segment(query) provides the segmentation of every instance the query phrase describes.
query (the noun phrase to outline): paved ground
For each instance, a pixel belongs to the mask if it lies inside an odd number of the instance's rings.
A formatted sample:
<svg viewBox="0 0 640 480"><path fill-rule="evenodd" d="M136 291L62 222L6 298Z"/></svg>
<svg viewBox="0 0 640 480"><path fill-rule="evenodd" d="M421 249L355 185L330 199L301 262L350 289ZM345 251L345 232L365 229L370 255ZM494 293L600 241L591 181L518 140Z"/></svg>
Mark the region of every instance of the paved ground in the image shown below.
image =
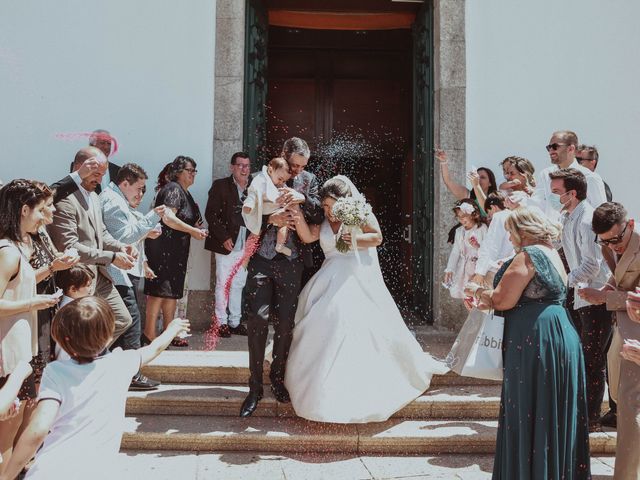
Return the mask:
<svg viewBox="0 0 640 480"><path fill-rule="evenodd" d="M119 479L185 480L189 479L206 480L213 479L228 480L339 480L401 479L416 480L428 479L441 480L490 480L493 458L489 456L474 456L402 457L379 457L309 456L301 455L295 456L257 455L244 453L200 454L185 452L169 452L157 453L133 452L120 455L125 472ZM592 472L594 480L613 479L614 457L592 458Z"/></svg>

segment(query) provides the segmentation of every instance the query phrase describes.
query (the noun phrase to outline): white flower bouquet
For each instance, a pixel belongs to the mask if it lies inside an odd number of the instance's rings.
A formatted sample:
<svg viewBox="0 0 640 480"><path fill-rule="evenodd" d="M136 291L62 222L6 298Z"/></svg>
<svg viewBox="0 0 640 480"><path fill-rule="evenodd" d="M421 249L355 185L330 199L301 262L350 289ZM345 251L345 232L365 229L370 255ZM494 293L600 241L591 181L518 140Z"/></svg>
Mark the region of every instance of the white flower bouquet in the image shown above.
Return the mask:
<svg viewBox="0 0 640 480"><path fill-rule="evenodd" d="M352 247L356 248L355 234L362 233L362 227L368 222L369 218L372 214L372 210L370 204L366 202L365 197L343 197L338 199L332 207L332 213L342 224L336 239L336 249L343 253L348 252L351 246L341 238L343 233L350 233L352 236Z"/></svg>

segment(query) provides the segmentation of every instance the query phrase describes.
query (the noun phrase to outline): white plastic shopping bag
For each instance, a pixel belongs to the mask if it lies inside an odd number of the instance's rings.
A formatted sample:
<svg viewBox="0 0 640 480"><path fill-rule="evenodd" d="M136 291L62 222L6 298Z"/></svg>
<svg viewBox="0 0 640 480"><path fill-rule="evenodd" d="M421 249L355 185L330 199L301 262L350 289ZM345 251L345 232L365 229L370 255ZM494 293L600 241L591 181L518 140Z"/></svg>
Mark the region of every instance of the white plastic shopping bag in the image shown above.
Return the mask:
<svg viewBox="0 0 640 480"><path fill-rule="evenodd" d="M492 312L484 312L473 308L461 329L446 359L447 366L459 375L478 378L496 380L502 380L503 374L502 345L504 328L504 318L496 315Z"/></svg>

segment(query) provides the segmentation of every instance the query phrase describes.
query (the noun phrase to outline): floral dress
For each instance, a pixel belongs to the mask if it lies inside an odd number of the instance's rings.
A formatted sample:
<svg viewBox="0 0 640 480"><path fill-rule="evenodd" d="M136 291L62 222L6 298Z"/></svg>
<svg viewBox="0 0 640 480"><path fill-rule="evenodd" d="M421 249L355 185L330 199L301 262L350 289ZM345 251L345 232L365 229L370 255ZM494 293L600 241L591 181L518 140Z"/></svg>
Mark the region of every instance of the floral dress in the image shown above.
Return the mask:
<svg viewBox="0 0 640 480"><path fill-rule="evenodd" d="M453 298L464 298L464 287L471 279L475 272L475 268L478 258L478 253L487 231L486 225L482 224L479 226L477 225L468 230L463 227L459 227L456 231L453 248L450 254L445 272L452 272L453 276L450 288L450 293Z"/></svg>
<svg viewBox="0 0 640 480"><path fill-rule="evenodd" d="M54 349L53 348L53 341L51 337L51 323L58 307L55 306L50 308L38 311L38 355L32 360L32 367L36 376L37 381L41 379L42 371L48 362L53 360ZM57 250L53 245L51 240L44 229L40 229L36 234L32 235L33 246L34 250L30 262L31 265L35 271L44 266L49 266L57 256ZM36 287L38 294L51 294L55 293L56 289L55 281L53 275L39 282Z"/></svg>

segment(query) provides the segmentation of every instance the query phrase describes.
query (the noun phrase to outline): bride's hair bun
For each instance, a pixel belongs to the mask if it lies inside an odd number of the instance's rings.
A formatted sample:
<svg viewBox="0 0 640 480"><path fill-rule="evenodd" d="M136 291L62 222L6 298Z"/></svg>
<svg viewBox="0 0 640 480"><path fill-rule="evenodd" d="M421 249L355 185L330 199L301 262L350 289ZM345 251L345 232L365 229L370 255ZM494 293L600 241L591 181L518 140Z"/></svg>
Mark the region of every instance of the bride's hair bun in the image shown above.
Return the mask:
<svg viewBox="0 0 640 480"><path fill-rule="evenodd" d="M321 199L327 198L327 197L335 199L351 196L352 194L350 187L342 180L338 178L331 178L324 183L320 190L319 195Z"/></svg>

